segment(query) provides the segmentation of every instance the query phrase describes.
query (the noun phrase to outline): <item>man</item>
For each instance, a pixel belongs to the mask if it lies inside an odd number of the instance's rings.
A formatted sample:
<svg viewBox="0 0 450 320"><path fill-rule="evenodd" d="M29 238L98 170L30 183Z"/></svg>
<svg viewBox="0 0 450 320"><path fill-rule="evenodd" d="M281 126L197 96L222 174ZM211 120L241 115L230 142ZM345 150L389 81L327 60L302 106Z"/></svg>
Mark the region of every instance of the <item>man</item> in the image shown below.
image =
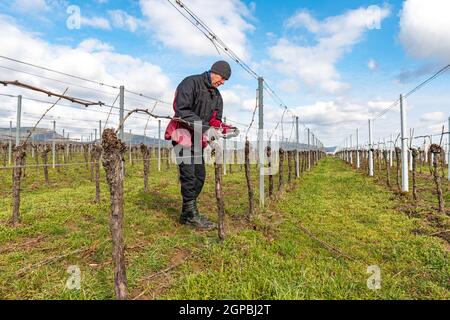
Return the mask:
<svg viewBox="0 0 450 320"><path fill-rule="evenodd" d="M214 136L218 135L227 138L235 137L240 133L236 128L222 123L223 101L218 88L226 82L231 76L231 67L225 60L214 63L210 70L199 75L189 76L182 81L177 88L173 105L175 113L174 119L170 121L165 133L165 140L171 140L175 150L179 168L181 187L181 192L183 200L182 211L180 217L180 223L202 229L212 229L216 225L198 212L197 199L203 187L206 175L203 154L203 150L207 145L207 131L211 128L217 131Z"/></svg>

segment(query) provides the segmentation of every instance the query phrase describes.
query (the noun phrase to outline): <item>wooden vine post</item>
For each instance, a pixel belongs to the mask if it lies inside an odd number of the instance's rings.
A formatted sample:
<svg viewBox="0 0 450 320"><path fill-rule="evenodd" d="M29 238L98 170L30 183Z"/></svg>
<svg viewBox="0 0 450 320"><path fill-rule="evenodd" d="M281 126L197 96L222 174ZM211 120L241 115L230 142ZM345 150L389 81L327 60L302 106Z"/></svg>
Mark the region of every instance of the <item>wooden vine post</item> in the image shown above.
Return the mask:
<svg viewBox="0 0 450 320"><path fill-rule="evenodd" d="M440 157L443 152L443 151L442 147L436 144L432 144L430 147L430 153L433 154L433 170L432 168L434 182L435 182L438 199L439 206L439 210L440 214L445 212L445 207L444 202L441 182L441 178L439 174L439 162Z"/></svg>
<svg viewBox="0 0 450 320"><path fill-rule="evenodd" d="M281 191L284 183L284 162L284 150L280 148L279 153L279 176L278 191Z"/></svg>
<svg viewBox="0 0 450 320"><path fill-rule="evenodd" d="M389 188L391 188L391 180L390 165L388 157L388 150L384 150L383 153L387 174L387 181L386 181Z"/></svg>
<svg viewBox="0 0 450 320"><path fill-rule="evenodd" d="M92 151L91 154L91 162L93 163L95 174L94 174L96 190L96 194L94 202L96 203L100 203L100 160L102 153L102 147L99 145L93 145Z"/></svg>
<svg viewBox="0 0 450 320"><path fill-rule="evenodd" d="M1 146L1 148L3 152L3 166L5 167L7 164L8 152L8 148L9 148L8 144L4 143L6 144L0 144Z"/></svg>
<svg viewBox="0 0 450 320"><path fill-rule="evenodd" d="M367 172L367 165L366 158L365 154L366 156L366 152L367 151L363 150L361 152L361 169L363 172Z"/></svg>
<svg viewBox="0 0 450 320"><path fill-rule="evenodd" d="M26 178L26 164L27 158L25 158L27 157L23 158L22 167L22 178ZM24 151L25 153L27 152L26 149L26 147Z"/></svg>
<svg viewBox="0 0 450 320"><path fill-rule="evenodd" d="M57 164L61 163L59 161L59 153L60 153L59 151L61 150L61 146L58 144L56 144L55 149L55 163ZM60 166L58 164L56 167L56 170L59 174L60 170Z"/></svg>
<svg viewBox="0 0 450 320"><path fill-rule="evenodd" d="M148 147L144 144L141 144L140 146L141 152L143 156L143 160L144 176L144 192L147 193L148 191L148 178L150 163L150 151Z"/></svg>
<svg viewBox="0 0 450 320"><path fill-rule="evenodd" d="M287 153L288 163L288 183L291 183L292 179L292 167L293 161L292 157L293 155L292 151L288 151Z"/></svg>
<svg viewBox="0 0 450 320"><path fill-rule="evenodd" d="M302 151L301 153L302 167L301 165L302 169L301 172L302 170L302 174L303 173L307 171L307 156L305 151Z"/></svg>
<svg viewBox="0 0 450 320"><path fill-rule="evenodd" d="M164 151L165 149L165 156L166 170L170 170L170 152L169 148L165 148Z"/></svg>
<svg viewBox="0 0 450 320"><path fill-rule="evenodd" d="M423 151L419 149L419 160L420 172L422 175L423 169L422 171L423 167L423 162L425 154L424 151Z"/></svg>
<svg viewBox="0 0 450 320"><path fill-rule="evenodd" d="M250 160L250 142L246 139L245 146L245 172L248 191L249 201L249 208L247 218L249 221L254 212L254 193L251 181Z"/></svg>
<svg viewBox="0 0 450 320"><path fill-rule="evenodd" d="M225 211L223 195L222 188L222 178L223 166L218 159L217 153L216 152L215 163L215 193L217 202L218 214L218 237L222 242L225 238Z"/></svg>
<svg viewBox="0 0 450 320"><path fill-rule="evenodd" d="M273 196L274 184L272 170L272 161L271 157L272 153L270 142L269 141L269 146L268 146L266 151L268 161L269 173L269 197L272 198Z"/></svg>
<svg viewBox="0 0 450 320"><path fill-rule="evenodd" d="M63 156L63 163L65 164L69 163L67 161L67 150L68 146L66 145L61 145L61 148Z"/></svg>
<svg viewBox="0 0 450 320"><path fill-rule="evenodd" d="M24 165L24 161L26 156L26 145L20 145L18 146L14 146L13 150L14 154L14 166L12 176L13 181L12 196L12 210L11 225L15 226L20 223L20 192L22 172L22 166Z"/></svg>
<svg viewBox="0 0 450 320"><path fill-rule="evenodd" d="M377 154L378 168L378 174L380 179L382 179L382 151L379 149L377 149L376 154Z"/></svg>
<svg viewBox="0 0 450 320"><path fill-rule="evenodd" d="M32 143L31 146L34 151L35 155L35 159L36 171L39 171L39 146L36 144Z"/></svg>
<svg viewBox="0 0 450 320"><path fill-rule="evenodd" d="M123 159L126 148L125 144L117 138L116 132L112 129L105 129L102 135L102 142L103 154L102 161L106 174L106 178L110 191L110 205L111 209L110 224L110 230L112 237L113 265L114 265L114 288L116 299L123 300L127 299L128 295L128 289L126 275L126 270L124 250L123 227L124 205L124 190Z"/></svg>
<svg viewBox="0 0 450 320"><path fill-rule="evenodd" d="M94 175L95 177L94 169L94 165L92 153L93 151L94 145L90 145L89 148L90 152L89 150L88 157L90 154L90 157L91 161L89 165L90 169L90 180L93 181L94 181Z"/></svg>
<svg viewBox="0 0 450 320"><path fill-rule="evenodd" d="M88 155L89 151L88 150L89 146L86 144L84 144L82 145L84 160L86 168L87 170L88 168Z"/></svg>
<svg viewBox="0 0 450 320"><path fill-rule="evenodd" d="M400 165L401 165L400 160L401 149L397 147L395 147L396 165L397 174L396 177L397 187L399 192L401 191L400 180L401 173L400 175L401 168Z"/></svg>
<svg viewBox="0 0 450 320"><path fill-rule="evenodd" d="M412 179L413 187L412 185L413 193L413 198L416 202L418 200L417 189L417 157L419 154L418 150L414 148L411 148L412 164Z"/></svg>
<svg viewBox="0 0 450 320"><path fill-rule="evenodd" d="M46 185L47 184L49 184L48 165L48 154L50 153L51 149L51 147L47 144L45 145L44 145L41 156L42 156L43 164L44 176Z"/></svg>

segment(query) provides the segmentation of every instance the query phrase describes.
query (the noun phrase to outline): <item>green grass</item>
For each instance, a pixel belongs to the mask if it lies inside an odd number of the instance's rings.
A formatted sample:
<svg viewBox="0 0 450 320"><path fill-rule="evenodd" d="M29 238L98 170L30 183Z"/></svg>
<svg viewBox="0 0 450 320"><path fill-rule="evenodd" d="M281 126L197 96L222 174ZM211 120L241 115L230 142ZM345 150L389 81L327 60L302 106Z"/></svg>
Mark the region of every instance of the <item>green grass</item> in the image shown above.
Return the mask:
<svg viewBox="0 0 450 320"><path fill-rule="evenodd" d="M443 171L439 168L439 174L441 182L441 188L443 192L443 196L445 207L445 213L440 214L436 214L438 210L438 198L435 183L427 165L418 166L416 175L417 187L417 191L418 199L414 201L412 193L413 185L411 170L409 173L409 193L398 196L398 200L396 208L409 216L413 216L421 219L420 225L415 232L432 234L440 232L440 236L450 242L450 235L447 233L450 228L450 181L446 178L448 177L447 168ZM376 166L374 181L387 188L387 173L384 163L380 173L378 163ZM391 189L394 194L400 194L397 184L397 168L395 166L390 169L391 175Z"/></svg>
<svg viewBox="0 0 450 320"><path fill-rule="evenodd" d="M180 225L176 221L181 206L175 168L158 173L152 162L149 194L143 193L142 165L127 166L128 176L125 181L125 238L127 246L127 273L130 296L145 299L450 299L449 260L444 241L438 238L412 233L422 222L418 217L409 218L397 209L399 202L386 188L353 171L339 160L327 157L310 173L295 181L290 190L278 195L278 202L272 202L267 210L258 214L250 224L244 221L247 199L244 174L235 165L234 172L224 177L224 188L227 217L227 237L223 244L219 242L215 231L199 232ZM106 184L102 183L102 203L92 204L95 188L85 168L68 167L60 173L50 171L51 186L45 186L40 172L29 168L25 181L21 207L22 225L13 229L7 223L10 213L10 199L6 195L0 201L0 299L114 299L109 228L109 202ZM213 168L208 166L207 182L200 199L200 210L216 220ZM20 278L16 272L27 266L80 248L88 248L86 252L72 255L30 271ZM68 265L79 265L82 275L81 290L69 290L64 287L69 276L66 272ZM382 290L368 290L366 283L369 276L366 272L369 265L377 265L381 268ZM337 248L354 260L332 253L299 229L300 224L309 229L319 238ZM1 191L9 191L10 172L0 172L3 183ZM254 186L258 186L254 167ZM157 273L171 267L166 273Z"/></svg>

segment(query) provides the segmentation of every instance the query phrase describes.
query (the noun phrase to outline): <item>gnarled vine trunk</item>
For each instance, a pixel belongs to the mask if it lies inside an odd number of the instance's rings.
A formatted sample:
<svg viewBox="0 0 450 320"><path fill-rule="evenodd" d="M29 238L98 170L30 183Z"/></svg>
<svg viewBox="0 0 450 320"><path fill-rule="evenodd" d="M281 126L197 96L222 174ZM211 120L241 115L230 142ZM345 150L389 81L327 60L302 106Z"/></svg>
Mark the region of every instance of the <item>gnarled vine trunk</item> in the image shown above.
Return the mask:
<svg viewBox="0 0 450 320"><path fill-rule="evenodd" d="M107 182L110 190L110 205L111 209L110 224L110 230L112 237L113 260L114 270L114 287L116 299L123 300L127 299L128 295L128 289L126 275L126 270L124 250L123 227L124 205L124 193L123 158L126 148L123 142L117 138L115 131L112 129L105 129L102 136L103 158L103 166L105 170Z"/></svg>
<svg viewBox="0 0 450 320"><path fill-rule="evenodd" d="M245 146L245 172L248 191L249 201L249 208L247 218L249 221L254 212L254 193L252 184L251 180L250 159L250 142L246 139Z"/></svg>
<svg viewBox="0 0 450 320"><path fill-rule="evenodd" d="M24 164L24 160L26 156L26 146L20 145L13 148L14 160L14 166L12 176L13 183L12 190L12 211L11 224L14 226L20 223L20 194L22 171L22 167Z"/></svg>

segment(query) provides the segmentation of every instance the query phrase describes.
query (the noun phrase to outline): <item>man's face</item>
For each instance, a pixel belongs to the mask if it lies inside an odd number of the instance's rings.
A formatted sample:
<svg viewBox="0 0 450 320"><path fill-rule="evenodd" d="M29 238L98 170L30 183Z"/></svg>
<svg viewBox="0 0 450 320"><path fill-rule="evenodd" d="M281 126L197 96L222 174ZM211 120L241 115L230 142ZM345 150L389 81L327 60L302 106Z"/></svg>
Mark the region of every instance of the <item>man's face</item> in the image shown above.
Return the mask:
<svg viewBox="0 0 450 320"><path fill-rule="evenodd" d="M213 87L217 88L225 83L227 81L220 75L216 74L213 72L211 72L211 83Z"/></svg>

